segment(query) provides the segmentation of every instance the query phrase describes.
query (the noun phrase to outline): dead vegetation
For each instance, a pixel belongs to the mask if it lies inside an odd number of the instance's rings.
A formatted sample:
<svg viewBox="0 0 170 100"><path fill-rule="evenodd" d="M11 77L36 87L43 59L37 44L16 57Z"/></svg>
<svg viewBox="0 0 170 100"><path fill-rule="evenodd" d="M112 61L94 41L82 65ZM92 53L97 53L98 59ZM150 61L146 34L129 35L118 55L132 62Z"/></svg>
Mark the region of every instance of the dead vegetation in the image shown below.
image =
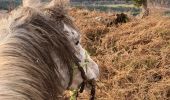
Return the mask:
<svg viewBox="0 0 170 100"><path fill-rule="evenodd" d="M151 14L151 15L143 19L130 18L129 22L118 26L113 25L108 27L105 23L100 20L107 19L111 20L113 14L108 14L101 12L83 10L75 9L70 9L70 15L76 18L75 23L83 34L82 43L91 55L95 61L99 64L101 73L99 81L97 85L97 100L170 100L170 18L165 17L158 13ZM85 96L80 99L88 100Z"/></svg>

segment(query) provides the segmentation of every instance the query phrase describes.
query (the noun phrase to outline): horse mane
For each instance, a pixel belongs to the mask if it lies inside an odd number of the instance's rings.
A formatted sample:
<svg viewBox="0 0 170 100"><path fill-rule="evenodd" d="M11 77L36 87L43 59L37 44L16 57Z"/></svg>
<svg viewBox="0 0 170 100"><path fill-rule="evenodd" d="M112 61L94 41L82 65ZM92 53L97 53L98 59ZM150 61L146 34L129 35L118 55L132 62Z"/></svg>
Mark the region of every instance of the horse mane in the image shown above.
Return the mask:
<svg viewBox="0 0 170 100"><path fill-rule="evenodd" d="M72 64L78 64L79 60L75 55L75 50L74 48L68 39L63 29L64 27L62 22L67 23L73 26L71 20L67 16L65 12L62 7L58 7L54 9L46 8L41 8L38 10L34 8L28 7L21 7L16 10L11 12L11 13L8 17L1 20L2 25L0 25L0 100L54 100L62 93L64 88L61 82L63 79L61 75L63 73L62 69L67 69L66 73L70 76L70 80L72 80ZM53 59L54 55L61 61L59 66ZM40 11L45 9L44 13Z"/></svg>

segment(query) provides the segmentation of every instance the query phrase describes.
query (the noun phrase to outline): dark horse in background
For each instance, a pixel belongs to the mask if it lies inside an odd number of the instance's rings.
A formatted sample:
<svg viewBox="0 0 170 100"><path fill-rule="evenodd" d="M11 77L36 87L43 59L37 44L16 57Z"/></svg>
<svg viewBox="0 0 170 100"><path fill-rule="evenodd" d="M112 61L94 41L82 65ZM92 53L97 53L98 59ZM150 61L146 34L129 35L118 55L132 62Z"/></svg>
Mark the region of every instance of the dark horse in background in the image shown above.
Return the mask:
<svg viewBox="0 0 170 100"><path fill-rule="evenodd" d="M57 98L59 98L66 89L78 89L81 83L84 82L84 78L82 76L82 70L87 80L96 79L99 74L98 66L90 57L80 44L80 34L74 25L63 6L57 0L53 0L47 4L41 4L39 0L24 0L22 6L10 12L8 16L1 19L0 23L0 100L61 100Z"/></svg>

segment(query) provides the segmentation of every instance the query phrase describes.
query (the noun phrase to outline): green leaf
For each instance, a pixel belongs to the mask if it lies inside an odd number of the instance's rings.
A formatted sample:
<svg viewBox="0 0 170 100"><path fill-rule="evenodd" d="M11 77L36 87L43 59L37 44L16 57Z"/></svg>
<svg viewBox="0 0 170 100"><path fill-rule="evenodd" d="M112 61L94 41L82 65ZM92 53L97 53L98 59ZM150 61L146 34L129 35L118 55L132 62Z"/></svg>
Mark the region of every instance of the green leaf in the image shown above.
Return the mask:
<svg viewBox="0 0 170 100"><path fill-rule="evenodd" d="M72 90L71 92L70 90L71 97L70 95L70 100L76 100L77 98L77 96L78 90Z"/></svg>

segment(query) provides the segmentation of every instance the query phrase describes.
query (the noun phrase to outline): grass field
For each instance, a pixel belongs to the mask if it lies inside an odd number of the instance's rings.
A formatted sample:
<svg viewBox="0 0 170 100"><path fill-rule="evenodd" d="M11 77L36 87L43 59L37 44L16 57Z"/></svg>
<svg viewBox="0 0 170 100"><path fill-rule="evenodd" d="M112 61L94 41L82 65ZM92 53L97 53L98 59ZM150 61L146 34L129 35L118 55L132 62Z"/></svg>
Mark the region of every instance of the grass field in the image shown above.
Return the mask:
<svg viewBox="0 0 170 100"><path fill-rule="evenodd" d="M109 19L115 13L109 13L76 9L71 9L70 14L72 16L76 19L75 22L78 27L83 34L82 41L83 46L85 47L100 67L100 76L99 80L97 84L97 100L170 100L170 17L164 16L163 12L156 10L150 13L151 15L143 19L138 19L134 17L130 17L130 21L128 23L120 25L117 28L115 25L108 27L102 22L96 18ZM87 100L88 96L81 96L78 100Z"/></svg>
<svg viewBox="0 0 170 100"><path fill-rule="evenodd" d="M131 4L132 5L122 4L118 4L114 5L116 4L106 5L84 5L76 4L78 5L73 5L71 6L79 8L83 8L93 11L94 10L108 12L128 12L132 14L132 15L136 15L140 13L140 8L136 7L135 6Z"/></svg>

